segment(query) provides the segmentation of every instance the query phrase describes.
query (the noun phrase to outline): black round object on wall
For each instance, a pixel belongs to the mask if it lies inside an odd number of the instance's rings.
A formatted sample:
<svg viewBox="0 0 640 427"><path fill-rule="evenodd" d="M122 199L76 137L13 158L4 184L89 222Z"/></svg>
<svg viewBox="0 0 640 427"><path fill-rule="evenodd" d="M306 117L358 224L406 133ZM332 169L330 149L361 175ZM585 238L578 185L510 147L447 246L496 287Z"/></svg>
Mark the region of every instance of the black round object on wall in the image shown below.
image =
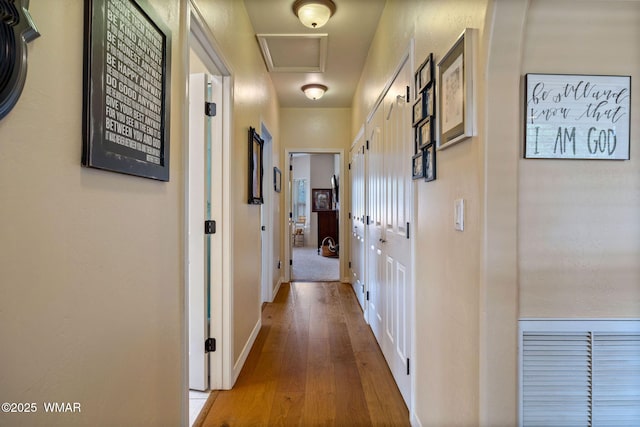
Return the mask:
<svg viewBox="0 0 640 427"><path fill-rule="evenodd" d="M6 116L17 103L25 83L27 68L27 49L26 44L40 35L33 24L27 9L29 0L0 0L0 119Z"/></svg>

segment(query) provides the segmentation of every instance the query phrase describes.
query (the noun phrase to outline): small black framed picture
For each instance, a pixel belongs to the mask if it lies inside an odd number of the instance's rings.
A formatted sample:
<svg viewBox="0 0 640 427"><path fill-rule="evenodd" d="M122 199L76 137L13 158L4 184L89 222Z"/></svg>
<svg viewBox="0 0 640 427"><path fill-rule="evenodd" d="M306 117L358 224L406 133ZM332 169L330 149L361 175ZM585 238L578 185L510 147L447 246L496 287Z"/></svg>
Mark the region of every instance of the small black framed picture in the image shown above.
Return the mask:
<svg viewBox="0 0 640 427"><path fill-rule="evenodd" d="M414 127L417 126L424 117L423 104L423 95L419 94L413 105L413 111L412 122Z"/></svg>
<svg viewBox="0 0 640 427"><path fill-rule="evenodd" d="M431 124L431 120L432 119L428 118L419 123L416 131L419 144L418 148L422 149L433 142L433 132Z"/></svg>
<svg viewBox="0 0 640 427"><path fill-rule="evenodd" d="M263 193L263 150L264 142L253 127L249 127L249 134L248 142L249 152L249 156L248 160L249 164L248 175L248 190L249 194L248 201L249 204L264 204Z"/></svg>
<svg viewBox="0 0 640 427"><path fill-rule="evenodd" d="M419 76L420 86L415 86L419 92L423 92L432 82L433 70L433 55L434 54L430 53L425 60L418 70L420 77Z"/></svg>
<svg viewBox="0 0 640 427"><path fill-rule="evenodd" d="M432 84L423 94L424 102L423 108L425 111L424 117L431 117L435 115L435 103L434 88Z"/></svg>
<svg viewBox="0 0 640 427"><path fill-rule="evenodd" d="M417 154L412 157L412 177L414 180L419 179L424 177L424 164L423 151L419 150Z"/></svg>
<svg viewBox="0 0 640 427"><path fill-rule="evenodd" d="M421 141L420 128L417 126L413 128L414 132L414 148L413 152L416 153L421 150Z"/></svg>
<svg viewBox="0 0 640 427"><path fill-rule="evenodd" d="M332 201L333 201L332 194L332 189L312 189L312 212L324 211L328 211L333 210Z"/></svg>
<svg viewBox="0 0 640 427"><path fill-rule="evenodd" d="M424 152L424 175L425 181L432 181L436 179L436 154L435 143L432 143L425 147Z"/></svg>

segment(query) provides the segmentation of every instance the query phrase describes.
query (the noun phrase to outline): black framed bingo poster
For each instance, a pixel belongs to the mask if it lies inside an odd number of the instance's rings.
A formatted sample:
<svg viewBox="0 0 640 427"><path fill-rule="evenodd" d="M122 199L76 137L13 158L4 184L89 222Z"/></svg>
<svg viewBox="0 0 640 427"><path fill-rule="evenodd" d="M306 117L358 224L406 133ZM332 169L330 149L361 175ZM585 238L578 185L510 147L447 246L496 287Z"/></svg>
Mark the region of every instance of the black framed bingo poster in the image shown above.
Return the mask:
<svg viewBox="0 0 640 427"><path fill-rule="evenodd" d="M169 157L170 33L159 19L154 19L152 9L142 0L85 0L83 124L83 142L82 165L122 173L164 181L169 181Z"/></svg>

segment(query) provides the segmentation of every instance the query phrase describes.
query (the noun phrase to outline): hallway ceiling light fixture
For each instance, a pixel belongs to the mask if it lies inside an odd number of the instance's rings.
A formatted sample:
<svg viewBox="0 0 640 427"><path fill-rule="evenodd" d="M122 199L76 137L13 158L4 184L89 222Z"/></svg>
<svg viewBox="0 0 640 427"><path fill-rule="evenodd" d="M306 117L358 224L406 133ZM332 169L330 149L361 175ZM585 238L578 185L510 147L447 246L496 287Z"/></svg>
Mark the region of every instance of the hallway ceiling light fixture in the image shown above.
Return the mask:
<svg viewBox="0 0 640 427"><path fill-rule="evenodd" d="M305 26L311 28L319 28L325 25L336 10L336 4L331 0L296 0L292 7L294 13Z"/></svg>
<svg viewBox="0 0 640 427"><path fill-rule="evenodd" d="M327 86L320 84L307 84L302 86L302 90L309 99L314 100L320 99L328 89Z"/></svg>

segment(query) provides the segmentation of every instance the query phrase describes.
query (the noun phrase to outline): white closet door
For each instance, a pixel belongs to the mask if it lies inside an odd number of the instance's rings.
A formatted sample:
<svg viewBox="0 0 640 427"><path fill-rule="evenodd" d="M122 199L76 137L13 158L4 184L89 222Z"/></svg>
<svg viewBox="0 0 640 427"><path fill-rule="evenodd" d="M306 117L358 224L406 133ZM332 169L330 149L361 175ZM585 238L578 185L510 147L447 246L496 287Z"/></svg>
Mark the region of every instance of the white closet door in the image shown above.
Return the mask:
<svg viewBox="0 0 640 427"><path fill-rule="evenodd" d="M364 132L356 141L350 153L350 167L351 199L351 230L350 237L351 241L350 250L351 274L352 285L362 309L366 311L365 298L365 250L365 172L364 165L365 167L364 155L365 145Z"/></svg>
<svg viewBox="0 0 640 427"><path fill-rule="evenodd" d="M367 226L367 309L368 321L379 343L382 341L383 325L383 311L382 290L384 259L382 254L383 248L383 237L385 191L383 129L384 118L383 113L383 108L379 107L367 124L366 130L367 146L365 153L367 176L367 208L365 222Z"/></svg>
<svg viewBox="0 0 640 427"><path fill-rule="evenodd" d="M406 100L407 88L411 83L412 74L407 60L384 98L384 180L383 205L382 255L384 260L383 279L381 283L384 320L384 331L381 346L396 381L405 401L409 406L410 400L411 383L409 360L411 352L411 309L412 305L411 290L412 277L411 258L411 242L409 238L409 220L412 207L412 180L410 162L413 152L413 144L411 120L411 104Z"/></svg>
<svg viewBox="0 0 640 427"><path fill-rule="evenodd" d="M407 88L413 82L408 57L400 67L386 94L367 124L365 132L368 148L365 152L367 181L367 252L368 320L406 403L410 405L411 384L410 363L412 328L412 284L411 245L409 230L409 220L412 207L412 185L410 160L412 156L413 142L411 120L411 105L407 100Z"/></svg>

